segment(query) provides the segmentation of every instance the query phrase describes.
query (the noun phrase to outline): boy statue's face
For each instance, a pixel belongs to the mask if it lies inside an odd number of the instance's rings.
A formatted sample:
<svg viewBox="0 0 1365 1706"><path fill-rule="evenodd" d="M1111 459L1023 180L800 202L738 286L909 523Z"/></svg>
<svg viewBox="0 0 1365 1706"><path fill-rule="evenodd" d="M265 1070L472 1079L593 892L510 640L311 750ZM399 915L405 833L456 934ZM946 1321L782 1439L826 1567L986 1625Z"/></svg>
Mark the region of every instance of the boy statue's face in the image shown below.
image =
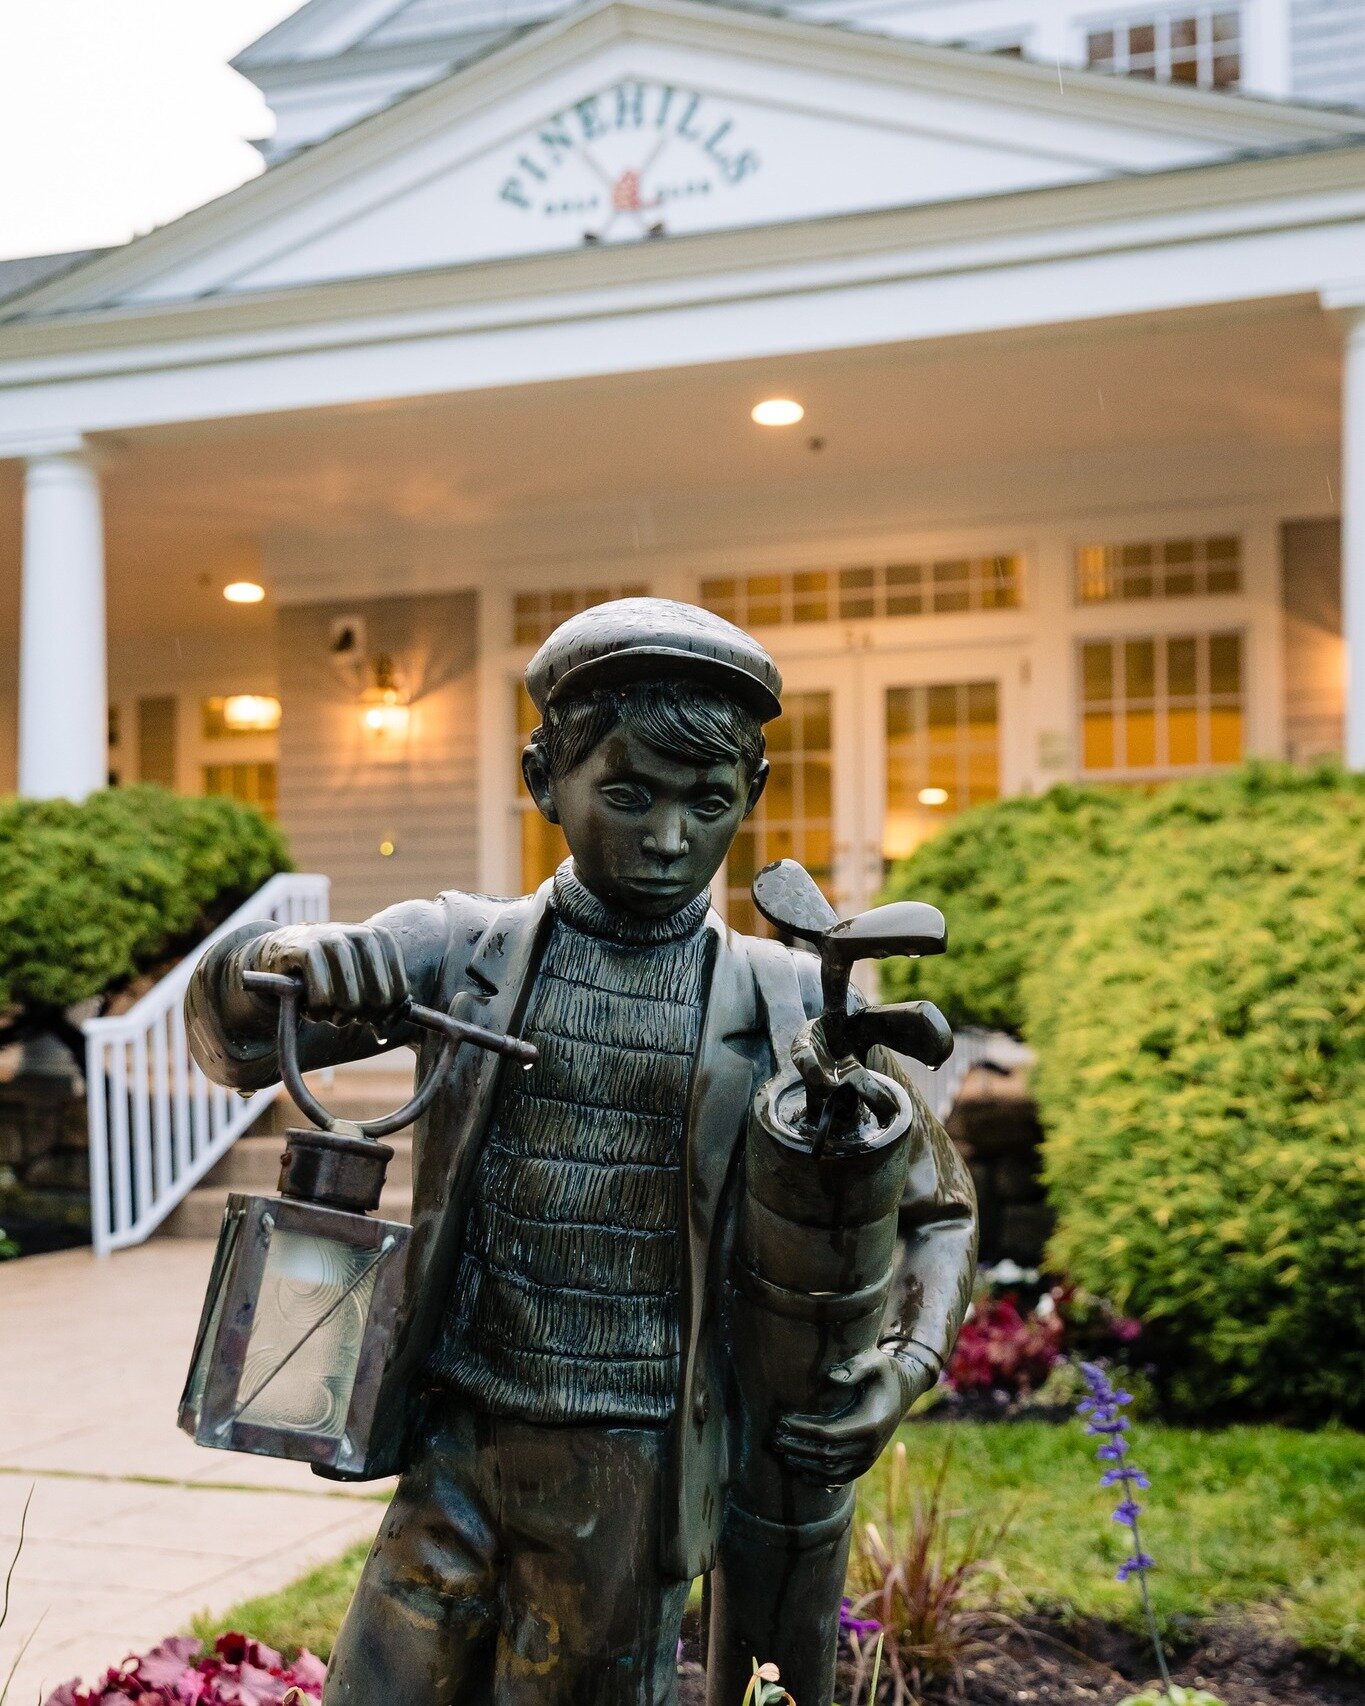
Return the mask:
<svg viewBox="0 0 1365 1706"><path fill-rule="evenodd" d="M542 815L561 825L580 879L602 901L643 918L664 918L683 907L706 889L723 861L740 824L761 796L769 766L764 762L752 779L740 762L723 762L708 766L667 758L622 723L608 733L572 771L551 781L537 757L527 760L526 779Z"/></svg>

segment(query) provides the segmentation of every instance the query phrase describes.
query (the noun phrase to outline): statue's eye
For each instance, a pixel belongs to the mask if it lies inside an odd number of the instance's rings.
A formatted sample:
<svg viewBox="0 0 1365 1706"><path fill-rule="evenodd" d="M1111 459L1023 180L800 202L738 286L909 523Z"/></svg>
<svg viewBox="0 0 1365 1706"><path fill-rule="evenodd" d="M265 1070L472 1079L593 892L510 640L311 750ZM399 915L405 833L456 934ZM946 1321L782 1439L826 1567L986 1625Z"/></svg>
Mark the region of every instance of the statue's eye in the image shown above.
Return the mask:
<svg viewBox="0 0 1365 1706"><path fill-rule="evenodd" d="M709 795L695 802L692 809L701 818L710 820L719 818L729 810L732 803L730 799L722 795Z"/></svg>
<svg viewBox="0 0 1365 1706"><path fill-rule="evenodd" d="M603 798L616 809L624 811L635 812L647 809L649 802L649 796L646 790L636 785L624 784L609 784L601 790Z"/></svg>

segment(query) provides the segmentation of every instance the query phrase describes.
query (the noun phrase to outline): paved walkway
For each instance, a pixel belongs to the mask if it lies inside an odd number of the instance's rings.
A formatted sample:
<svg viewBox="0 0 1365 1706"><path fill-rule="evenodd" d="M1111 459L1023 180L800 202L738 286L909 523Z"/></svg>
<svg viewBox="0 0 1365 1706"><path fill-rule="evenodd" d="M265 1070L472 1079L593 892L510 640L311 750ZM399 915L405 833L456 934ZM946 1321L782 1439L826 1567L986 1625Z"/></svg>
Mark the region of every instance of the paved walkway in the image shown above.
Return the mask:
<svg viewBox="0 0 1365 1706"><path fill-rule="evenodd" d="M93 1674L185 1627L198 1610L222 1611L243 1598L275 1590L375 1531L382 1511L373 1487L345 1488L316 1479L305 1466L199 1449L176 1428L175 1416L214 1248L210 1242L165 1239L99 1261L87 1250L0 1262L0 1578L15 1548L23 1505L32 1490L25 1543L14 1574L8 1619L0 1631L0 1689L22 1643L33 1634L9 1692L7 1706L33 1706L63 1680Z"/></svg>

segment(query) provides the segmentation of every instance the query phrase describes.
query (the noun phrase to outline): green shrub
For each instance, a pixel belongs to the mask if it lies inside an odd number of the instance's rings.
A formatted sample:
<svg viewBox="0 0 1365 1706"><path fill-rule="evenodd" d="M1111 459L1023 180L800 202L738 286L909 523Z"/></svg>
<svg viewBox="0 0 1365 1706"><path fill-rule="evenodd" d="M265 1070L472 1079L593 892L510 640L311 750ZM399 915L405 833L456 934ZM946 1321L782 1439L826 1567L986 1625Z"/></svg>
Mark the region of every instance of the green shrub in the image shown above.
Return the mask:
<svg viewBox="0 0 1365 1706"><path fill-rule="evenodd" d="M1059 1220L1049 1256L1081 1284L1156 1325L1177 1356L1173 1395L1189 1408L1248 1407L1307 1415L1360 1413L1365 1403L1365 1032L1361 947L1365 921L1365 780L1325 767L1306 772L1258 764L1228 776L1169 785L1149 793L1069 789L972 813L895 871L892 892L935 900L948 913L954 946L946 959L890 973L893 990L932 995L956 1018L1007 1026L1038 1049L1034 1087L1045 1130L1044 1173Z"/></svg>
<svg viewBox="0 0 1365 1706"><path fill-rule="evenodd" d="M145 785L96 793L84 801L8 799L0 803L0 1010L61 1008L115 988L174 949L211 909L222 910L250 896L273 872L291 868L281 832L252 809L224 799L188 799Z"/></svg>

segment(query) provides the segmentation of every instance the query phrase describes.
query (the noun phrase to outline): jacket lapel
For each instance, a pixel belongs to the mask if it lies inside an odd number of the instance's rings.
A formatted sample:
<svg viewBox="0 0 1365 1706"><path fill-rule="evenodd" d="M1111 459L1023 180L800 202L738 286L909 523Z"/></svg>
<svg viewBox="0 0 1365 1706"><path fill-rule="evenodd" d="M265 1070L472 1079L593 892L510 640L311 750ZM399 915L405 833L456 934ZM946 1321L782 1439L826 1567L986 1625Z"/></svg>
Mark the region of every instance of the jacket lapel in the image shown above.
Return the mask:
<svg viewBox="0 0 1365 1706"><path fill-rule="evenodd" d="M758 1027L753 977L746 954L735 943L714 912L706 921L715 938L713 968L689 1102L686 1150L689 1226L693 1236L709 1233L748 1108L753 1080L752 1038Z"/></svg>

